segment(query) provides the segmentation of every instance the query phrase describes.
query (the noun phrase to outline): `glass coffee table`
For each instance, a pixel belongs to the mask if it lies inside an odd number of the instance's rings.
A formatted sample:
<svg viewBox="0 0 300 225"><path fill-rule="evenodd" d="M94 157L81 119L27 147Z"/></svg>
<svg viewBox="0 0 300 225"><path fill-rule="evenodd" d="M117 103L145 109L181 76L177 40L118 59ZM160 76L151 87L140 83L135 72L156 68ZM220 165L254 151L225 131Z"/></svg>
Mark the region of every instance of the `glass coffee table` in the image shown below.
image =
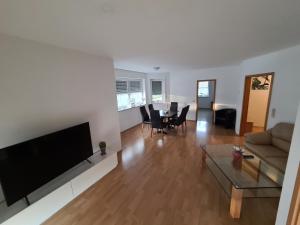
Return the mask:
<svg viewBox="0 0 300 225"><path fill-rule="evenodd" d="M230 213L231 217L236 219L240 218L242 203L242 198L259 197L279 197L281 192L282 183L283 177L282 173L266 163L257 156L247 150L248 149L243 148L243 155L252 155L252 157L247 159L242 157L240 159L233 156L234 145L227 144L225 145L212 145L202 146L203 153L202 157L204 165L206 165L221 185L226 193L230 196Z"/></svg>

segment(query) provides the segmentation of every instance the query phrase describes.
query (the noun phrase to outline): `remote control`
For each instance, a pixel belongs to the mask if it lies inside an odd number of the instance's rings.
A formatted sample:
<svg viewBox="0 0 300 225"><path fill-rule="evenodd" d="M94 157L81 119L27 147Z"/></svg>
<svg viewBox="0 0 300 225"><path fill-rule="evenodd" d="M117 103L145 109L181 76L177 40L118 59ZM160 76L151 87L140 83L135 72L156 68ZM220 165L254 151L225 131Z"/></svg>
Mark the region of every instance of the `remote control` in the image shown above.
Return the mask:
<svg viewBox="0 0 300 225"><path fill-rule="evenodd" d="M243 158L246 159L253 159L255 157L252 155L243 155Z"/></svg>

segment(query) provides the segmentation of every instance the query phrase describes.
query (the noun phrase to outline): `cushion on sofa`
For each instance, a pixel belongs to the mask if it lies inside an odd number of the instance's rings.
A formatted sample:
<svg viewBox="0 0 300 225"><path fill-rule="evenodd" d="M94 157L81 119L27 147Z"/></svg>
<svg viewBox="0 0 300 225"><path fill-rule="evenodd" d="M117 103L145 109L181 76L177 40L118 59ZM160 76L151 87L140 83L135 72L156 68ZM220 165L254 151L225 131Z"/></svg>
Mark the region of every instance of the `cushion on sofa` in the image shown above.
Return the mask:
<svg viewBox="0 0 300 225"><path fill-rule="evenodd" d="M287 161L287 157L268 157L264 158L264 160L265 161L272 166L273 166L278 169L282 172L284 172L286 168Z"/></svg>
<svg viewBox="0 0 300 225"><path fill-rule="evenodd" d="M262 145L271 145L272 143L272 137L269 132L260 132L258 133L249 133L245 134L245 138L246 142L253 144Z"/></svg>
<svg viewBox="0 0 300 225"><path fill-rule="evenodd" d="M271 129L271 133L272 137L278 138L283 140L286 141L291 142L293 133L294 125L290 123L278 123Z"/></svg>
<svg viewBox="0 0 300 225"><path fill-rule="evenodd" d="M262 158L271 157L287 157L288 155L287 153L271 145L259 145L253 144L246 142L244 143L245 147L247 148L256 155Z"/></svg>
<svg viewBox="0 0 300 225"><path fill-rule="evenodd" d="M284 152L289 152L290 146L291 141L293 133L294 125L289 123L279 123L273 127L270 131L272 136L272 145L280 149L286 151Z"/></svg>
<svg viewBox="0 0 300 225"><path fill-rule="evenodd" d="M288 153L290 148L291 142L286 141L279 138L277 138L273 137L272 140L272 145Z"/></svg>

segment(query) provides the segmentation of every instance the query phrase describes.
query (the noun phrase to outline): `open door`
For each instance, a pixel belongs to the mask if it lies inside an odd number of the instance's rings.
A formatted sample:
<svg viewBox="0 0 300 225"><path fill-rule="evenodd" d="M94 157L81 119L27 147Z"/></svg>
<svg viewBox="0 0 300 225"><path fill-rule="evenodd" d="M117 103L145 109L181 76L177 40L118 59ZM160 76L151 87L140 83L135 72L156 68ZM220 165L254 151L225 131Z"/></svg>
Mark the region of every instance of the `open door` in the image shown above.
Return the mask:
<svg viewBox="0 0 300 225"><path fill-rule="evenodd" d="M196 121L201 121L205 122L209 124L212 124L214 120L214 107L215 103L216 87L216 79L213 79L209 80L199 80L197 81L196 102Z"/></svg>
<svg viewBox="0 0 300 225"><path fill-rule="evenodd" d="M244 93L241 119L240 130L240 136L242 136L246 133L251 132L257 132L266 130L269 112L270 101L271 99L273 82L274 78L274 73L273 72L269 73L265 73L261 74L249 75L245 77Z"/></svg>

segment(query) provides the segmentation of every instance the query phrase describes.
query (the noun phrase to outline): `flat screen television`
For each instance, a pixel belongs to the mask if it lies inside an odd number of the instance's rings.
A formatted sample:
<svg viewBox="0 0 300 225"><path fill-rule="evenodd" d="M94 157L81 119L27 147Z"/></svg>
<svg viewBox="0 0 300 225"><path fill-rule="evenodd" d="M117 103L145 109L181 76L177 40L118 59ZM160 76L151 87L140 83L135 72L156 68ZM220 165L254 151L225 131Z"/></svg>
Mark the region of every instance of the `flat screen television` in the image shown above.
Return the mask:
<svg viewBox="0 0 300 225"><path fill-rule="evenodd" d="M4 148L0 150L0 181L5 199L8 206L25 197L32 192L76 165L90 157L93 153L90 131L89 122L82 124L59 131L14 145Z"/></svg>

